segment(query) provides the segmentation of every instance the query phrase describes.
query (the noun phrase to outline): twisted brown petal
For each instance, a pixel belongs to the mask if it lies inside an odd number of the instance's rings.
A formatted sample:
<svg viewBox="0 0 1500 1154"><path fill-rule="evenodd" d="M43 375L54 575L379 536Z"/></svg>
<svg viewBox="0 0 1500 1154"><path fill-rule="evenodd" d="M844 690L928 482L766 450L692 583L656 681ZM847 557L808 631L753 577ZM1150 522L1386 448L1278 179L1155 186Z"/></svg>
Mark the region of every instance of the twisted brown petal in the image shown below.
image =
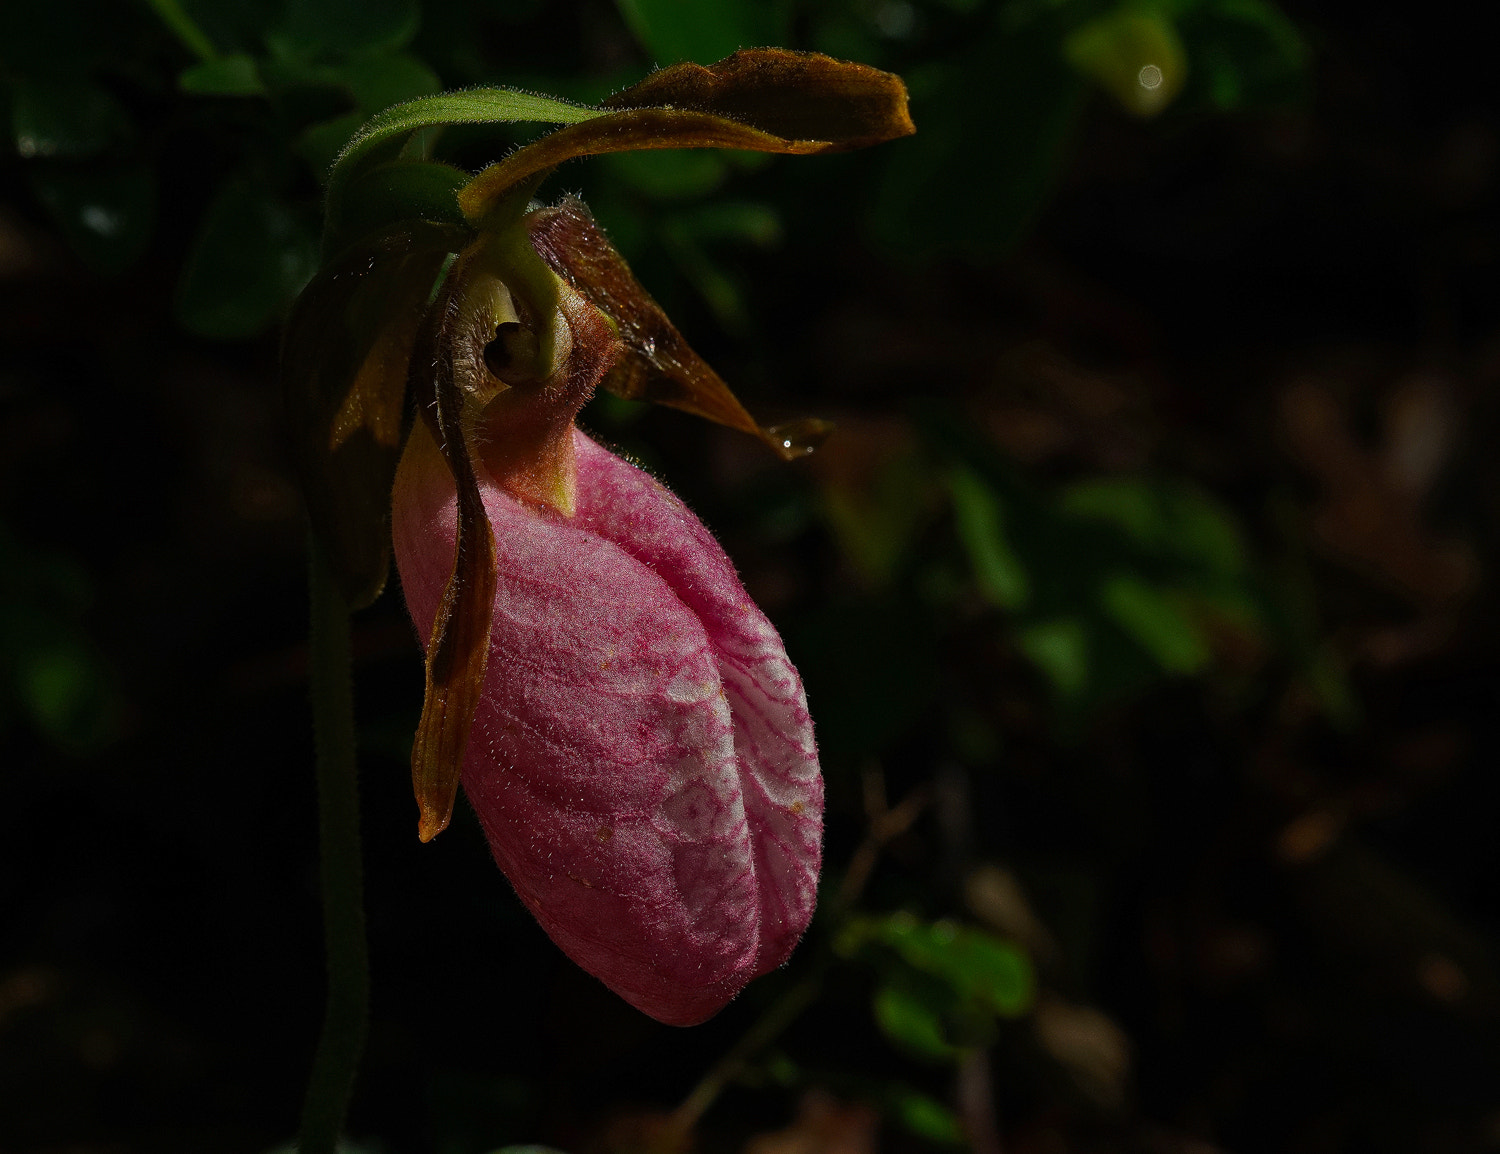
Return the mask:
<svg viewBox="0 0 1500 1154"><path fill-rule="evenodd" d="M462 269L449 279L432 310L411 363L413 377L430 373L436 399L431 417L437 438L457 487L457 548L453 570L440 601L427 651L424 704L412 751L413 786L419 810L419 839L428 842L449 824L459 781L461 766L487 662L495 587L494 541L481 497L473 456L465 430L465 397L458 375L483 369L470 334L458 332Z"/></svg>

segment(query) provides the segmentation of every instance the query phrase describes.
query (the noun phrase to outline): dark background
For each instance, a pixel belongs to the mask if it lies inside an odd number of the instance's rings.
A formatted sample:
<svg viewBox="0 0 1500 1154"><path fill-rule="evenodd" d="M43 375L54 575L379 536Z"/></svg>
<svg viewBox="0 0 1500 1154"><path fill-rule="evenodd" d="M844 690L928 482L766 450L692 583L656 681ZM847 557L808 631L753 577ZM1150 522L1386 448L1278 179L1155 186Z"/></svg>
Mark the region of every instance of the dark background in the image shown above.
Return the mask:
<svg viewBox="0 0 1500 1154"><path fill-rule="evenodd" d="M11 0L0 11L0 903L0 1152L268 1151L292 1136L324 996L305 649L304 536L276 381L277 323L316 263L319 173L356 124L388 103L445 87L497 82L593 100L663 63L772 41L863 60L907 77L919 134L862 155L762 160L702 153L573 162L547 189L580 191L680 327L760 416L830 416L840 430L818 455L784 467L749 440L671 412L598 402L584 423L665 478L717 531L805 675L829 787L824 912L795 957L702 1028L676 1031L643 1018L570 964L522 911L466 809L433 845L418 845L406 763L423 687L418 647L394 586L354 624L374 997L372 1038L348 1127L361 1151L474 1154L525 1141L581 1152L660 1149L658 1120L789 990L811 1003L754 1054L698 1125L698 1150L808 1151L1480 1151L1500 1148L1497 561L1500 286L1493 43L1441 4L1162 0L1119 10L1101 0L717 0L680 11L661 0L137 3ZM1151 116L1128 107L1138 66L1159 60L1175 99ZM475 168L526 134L453 132L443 147Z"/></svg>

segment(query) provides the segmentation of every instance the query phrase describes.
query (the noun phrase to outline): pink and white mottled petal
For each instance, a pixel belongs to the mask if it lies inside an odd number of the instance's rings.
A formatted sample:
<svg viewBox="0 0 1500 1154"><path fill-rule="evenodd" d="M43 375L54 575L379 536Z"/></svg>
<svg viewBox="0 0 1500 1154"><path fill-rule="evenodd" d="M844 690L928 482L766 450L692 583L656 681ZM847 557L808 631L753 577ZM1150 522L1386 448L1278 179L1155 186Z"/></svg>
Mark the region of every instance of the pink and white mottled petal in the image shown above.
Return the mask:
<svg viewBox="0 0 1500 1154"><path fill-rule="evenodd" d="M703 624L670 581L580 519L573 522L487 487L484 500L496 542L497 586L490 662L464 763L463 782L499 864L543 927L576 962L644 1011L668 1023L690 1025L712 1015L761 968L761 851L747 819L731 701L726 698L717 650ZM453 487L431 438L419 424L401 464L393 513L396 553L410 610L424 636L432 621L454 549Z"/></svg>
<svg viewBox="0 0 1500 1154"><path fill-rule="evenodd" d="M811 722L801 682L773 626L748 597L728 557L698 518L660 483L575 431L575 455L578 465L577 524L614 542L659 575L701 622L715 651L726 700L733 718L735 751L753 843L760 904L761 939L755 972L763 973L785 961L811 919L820 864L823 792Z"/></svg>

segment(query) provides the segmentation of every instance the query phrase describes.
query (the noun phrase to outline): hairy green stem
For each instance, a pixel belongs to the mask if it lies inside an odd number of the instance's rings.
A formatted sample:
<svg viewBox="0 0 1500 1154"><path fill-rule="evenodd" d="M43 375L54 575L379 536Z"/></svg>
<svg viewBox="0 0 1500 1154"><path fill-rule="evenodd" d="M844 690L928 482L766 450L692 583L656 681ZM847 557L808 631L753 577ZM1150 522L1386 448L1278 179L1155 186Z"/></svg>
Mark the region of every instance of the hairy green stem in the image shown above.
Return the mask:
<svg viewBox="0 0 1500 1154"><path fill-rule="evenodd" d="M311 545L309 673L316 749L322 889L328 976L328 996L322 1032L309 1079L301 1123L299 1154L333 1154L342 1129L368 1027L369 969L365 927L350 659L349 610L316 543Z"/></svg>

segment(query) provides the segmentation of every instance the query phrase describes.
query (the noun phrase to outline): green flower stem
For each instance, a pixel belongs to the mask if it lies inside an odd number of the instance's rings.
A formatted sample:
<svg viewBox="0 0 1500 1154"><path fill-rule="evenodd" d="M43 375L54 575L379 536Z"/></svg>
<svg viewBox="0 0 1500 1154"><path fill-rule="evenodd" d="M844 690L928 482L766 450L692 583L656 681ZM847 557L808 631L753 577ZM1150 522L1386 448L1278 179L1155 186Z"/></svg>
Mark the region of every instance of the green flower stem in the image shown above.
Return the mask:
<svg viewBox="0 0 1500 1154"><path fill-rule="evenodd" d="M310 584L310 682L316 750L322 887L329 989L323 1027L308 1084L301 1122L299 1154L333 1154L342 1129L368 1027L369 971L363 903L362 870L350 662L349 610L315 541L311 545Z"/></svg>

